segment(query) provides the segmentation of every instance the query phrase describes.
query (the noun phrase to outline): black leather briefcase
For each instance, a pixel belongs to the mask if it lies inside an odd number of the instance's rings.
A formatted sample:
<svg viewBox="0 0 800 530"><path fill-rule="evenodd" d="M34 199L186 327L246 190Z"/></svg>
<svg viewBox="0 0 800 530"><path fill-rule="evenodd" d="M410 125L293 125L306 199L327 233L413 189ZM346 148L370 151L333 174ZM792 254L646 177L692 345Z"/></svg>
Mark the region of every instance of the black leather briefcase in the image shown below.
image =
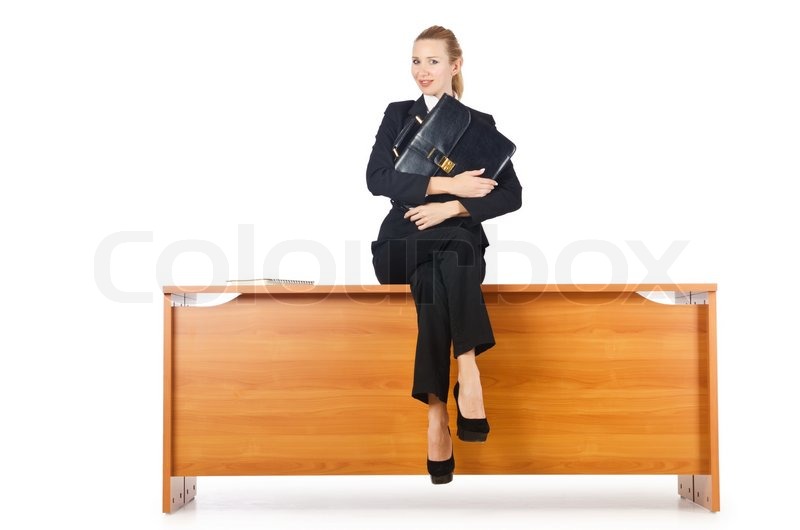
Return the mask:
<svg viewBox="0 0 800 530"><path fill-rule="evenodd" d="M397 171L433 176L454 176L464 171L484 168L483 177L495 179L502 171L516 150L515 144L499 132L491 122L472 111L452 96L444 94L436 105L424 118L414 117L406 124L395 142L394 150L396 158L395 167Z"/></svg>

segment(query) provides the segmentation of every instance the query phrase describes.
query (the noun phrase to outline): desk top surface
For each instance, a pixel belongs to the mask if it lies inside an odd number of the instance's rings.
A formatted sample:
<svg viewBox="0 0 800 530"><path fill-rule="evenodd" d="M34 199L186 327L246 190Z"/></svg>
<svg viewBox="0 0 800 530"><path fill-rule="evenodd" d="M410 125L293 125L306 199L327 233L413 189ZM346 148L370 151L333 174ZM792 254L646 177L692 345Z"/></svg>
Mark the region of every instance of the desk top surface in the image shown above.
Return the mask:
<svg viewBox="0 0 800 530"><path fill-rule="evenodd" d="M409 286L404 284L384 285L330 285L258 284L239 284L235 285L175 286L163 286L164 294L213 293L236 293L257 294L261 293L288 294L292 293L303 294L368 294L409 293ZM717 283L643 283L641 284L485 284L481 286L485 293L499 293L528 292L532 293L547 292L578 293L662 291L667 292L717 292Z"/></svg>

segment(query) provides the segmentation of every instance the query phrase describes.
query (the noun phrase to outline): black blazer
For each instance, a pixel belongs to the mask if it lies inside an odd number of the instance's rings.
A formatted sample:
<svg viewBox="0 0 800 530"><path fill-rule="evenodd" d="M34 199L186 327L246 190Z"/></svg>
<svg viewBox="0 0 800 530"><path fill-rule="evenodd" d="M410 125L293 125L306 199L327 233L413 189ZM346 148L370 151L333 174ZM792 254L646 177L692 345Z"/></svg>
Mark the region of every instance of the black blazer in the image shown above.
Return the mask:
<svg viewBox="0 0 800 530"><path fill-rule="evenodd" d="M425 116L428 110L422 95L417 101L404 101L390 103L385 110L383 119L378 130L367 167L366 178L369 191L375 196L385 196L399 204L423 204L427 202L443 202L455 199L460 201L469 213L469 217L449 219L439 226L459 225L471 230L479 230L484 248L489 244L481 225L483 221L520 209L522 187L510 161L497 178L498 185L487 196L479 198L460 198L445 193L425 197L430 177L422 175L394 171L394 157L392 149L400 131L410 116ZM373 242L373 248L387 239L402 238L419 231L414 223L404 218L405 211L401 207L393 205L381 225L377 241ZM483 119L494 125L494 120L491 115L470 109L474 119Z"/></svg>

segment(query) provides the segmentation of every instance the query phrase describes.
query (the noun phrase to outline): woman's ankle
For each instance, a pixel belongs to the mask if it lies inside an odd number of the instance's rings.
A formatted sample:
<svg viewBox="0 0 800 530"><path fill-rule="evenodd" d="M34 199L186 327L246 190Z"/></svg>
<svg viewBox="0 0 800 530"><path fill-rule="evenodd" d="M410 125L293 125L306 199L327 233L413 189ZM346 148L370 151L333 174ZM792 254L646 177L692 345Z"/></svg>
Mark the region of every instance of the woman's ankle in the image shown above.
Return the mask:
<svg viewBox="0 0 800 530"><path fill-rule="evenodd" d="M461 385L468 385L480 382L480 373L478 368L474 349L467 352L463 353L457 357L458 375L458 380Z"/></svg>
<svg viewBox="0 0 800 530"><path fill-rule="evenodd" d="M440 400L433 394L429 394L428 411L428 420L429 426L443 427L447 427L449 419L446 404Z"/></svg>

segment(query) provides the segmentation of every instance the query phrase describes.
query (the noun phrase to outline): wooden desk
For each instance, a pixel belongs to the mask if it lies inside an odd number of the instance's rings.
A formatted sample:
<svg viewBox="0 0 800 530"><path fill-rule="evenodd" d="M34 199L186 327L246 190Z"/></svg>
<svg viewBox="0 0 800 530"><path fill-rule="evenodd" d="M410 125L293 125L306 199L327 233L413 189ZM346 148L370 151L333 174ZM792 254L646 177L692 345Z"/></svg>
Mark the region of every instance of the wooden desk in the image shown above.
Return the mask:
<svg viewBox="0 0 800 530"><path fill-rule="evenodd" d="M172 512L194 498L197 476L274 475L425 474L427 416L424 407L410 397L416 330L416 311L407 286L310 286L164 287L164 389L163 512ZM498 345L479 357L486 409L493 430L486 445L454 442L458 474L678 474L678 494L713 511L719 511L715 284L649 285L485 285L483 289ZM197 293L240 293L232 301L209 307L176 305ZM654 303L639 292L672 292L677 304ZM456 418L453 399L449 399L450 417Z"/></svg>

